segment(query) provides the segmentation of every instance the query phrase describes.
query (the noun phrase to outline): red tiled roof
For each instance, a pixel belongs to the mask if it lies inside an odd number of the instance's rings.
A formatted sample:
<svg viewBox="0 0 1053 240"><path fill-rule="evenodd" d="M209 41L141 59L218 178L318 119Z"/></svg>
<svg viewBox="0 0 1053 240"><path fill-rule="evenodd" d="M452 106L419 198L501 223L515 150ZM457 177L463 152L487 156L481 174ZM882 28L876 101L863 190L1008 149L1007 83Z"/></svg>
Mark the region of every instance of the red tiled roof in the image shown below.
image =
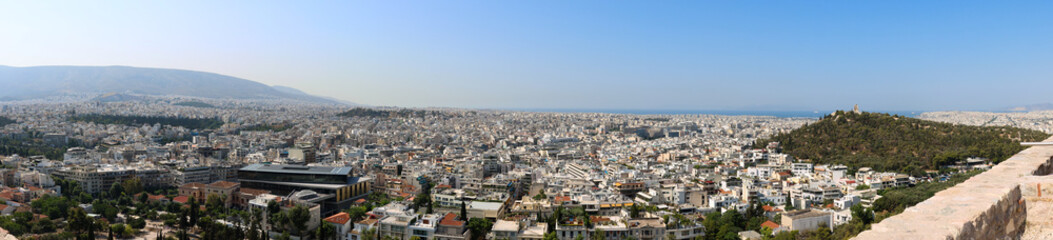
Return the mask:
<svg viewBox="0 0 1053 240"><path fill-rule="evenodd" d="M324 219L325 221L333 223L342 225L347 223L350 219L350 215L345 212L341 212Z"/></svg>
<svg viewBox="0 0 1053 240"><path fill-rule="evenodd" d="M366 199L360 199L353 201L358 204L365 203L366 201Z"/></svg>
<svg viewBox="0 0 1053 240"><path fill-rule="evenodd" d="M776 229L780 227L780 225L773 222L769 220L761 224L762 229L763 228Z"/></svg>
<svg viewBox="0 0 1053 240"><path fill-rule="evenodd" d="M10 200L14 199L14 193L9 191L3 191L5 192L0 192L0 198L4 198L5 199Z"/></svg>
<svg viewBox="0 0 1053 240"><path fill-rule="evenodd" d="M185 204L186 203L189 201L189 197L185 196L177 196L173 198L172 201Z"/></svg>
<svg viewBox="0 0 1053 240"><path fill-rule="evenodd" d="M775 212L782 211L782 210L768 205L764 205L763 207L762 205L762 209L767 212Z"/></svg>
<svg viewBox="0 0 1053 240"><path fill-rule="evenodd" d="M148 199L151 200L159 201L165 199L165 196L163 195L149 195L148 193Z"/></svg>
<svg viewBox="0 0 1053 240"><path fill-rule="evenodd" d="M367 218L369 219L364 219L360 221L356 222L356 224L371 225L376 223L380 220L372 218Z"/></svg>
<svg viewBox="0 0 1053 240"><path fill-rule="evenodd" d="M240 184L232 182L226 181L218 181L208 185L209 187L226 188L231 188L236 186Z"/></svg>
<svg viewBox="0 0 1053 240"><path fill-rule="evenodd" d="M590 216L590 218L591 222L596 223L603 222L607 222L611 221L611 219L606 217L598 216Z"/></svg>
<svg viewBox="0 0 1053 240"><path fill-rule="evenodd" d="M465 223L462 221L458 221L457 219L457 215L453 213L448 213L441 219L440 220L439 225L448 226L461 226Z"/></svg>
<svg viewBox="0 0 1053 240"><path fill-rule="evenodd" d="M200 189L205 187L207 185L200 183L188 183L181 186L179 187L182 188L196 188Z"/></svg>
<svg viewBox="0 0 1053 240"><path fill-rule="evenodd" d="M256 196L267 193L271 193L269 192L271 191L258 189L248 188L240 188L239 192L249 195Z"/></svg>

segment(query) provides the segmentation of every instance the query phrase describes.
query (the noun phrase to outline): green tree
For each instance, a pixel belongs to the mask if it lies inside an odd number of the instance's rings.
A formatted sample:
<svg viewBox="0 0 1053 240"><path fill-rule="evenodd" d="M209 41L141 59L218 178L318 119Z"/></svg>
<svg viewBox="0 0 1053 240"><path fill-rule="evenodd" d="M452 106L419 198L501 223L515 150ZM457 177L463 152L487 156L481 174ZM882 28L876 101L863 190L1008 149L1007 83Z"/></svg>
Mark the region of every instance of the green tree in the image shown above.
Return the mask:
<svg viewBox="0 0 1053 240"><path fill-rule="evenodd" d="M471 232L472 238L475 239L483 239L488 234L491 229L493 224L490 220L483 218L471 218L468 222L468 228Z"/></svg>
<svg viewBox="0 0 1053 240"><path fill-rule="evenodd" d="M463 200L461 203L461 209L460 213L461 213L459 217L461 221L468 219L468 214L466 208L466 204Z"/></svg>
<svg viewBox="0 0 1053 240"><path fill-rule="evenodd" d="M34 233L39 234L48 233L56 231L56 226L53 221L47 218L42 218L35 223L37 224L33 224L32 227L31 231Z"/></svg>
<svg viewBox="0 0 1053 240"><path fill-rule="evenodd" d="M321 240L336 240L337 238L336 231L334 227L330 224L326 222L323 222L316 230L316 239Z"/></svg>
<svg viewBox="0 0 1053 240"><path fill-rule="evenodd" d="M356 222L361 220L365 217L369 210L365 207L361 206L354 206L344 211L349 214L350 218L351 221Z"/></svg>
<svg viewBox="0 0 1053 240"><path fill-rule="evenodd" d="M643 207L637 204L634 204L628 207L630 211L630 217L633 218L639 218L640 216L641 211L643 211Z"/></svg>
<svg viewBox="0 0 1053 240"><path fill-rule="evenodd" d="M544 192L545 191L540 191L538 194L533 197L534 200L538 200L547 199L547 197Z"/></svg>
<svg viewBox="0 0 1053 240"><path fill-rule="evenodd" d="M310 220L311 215L309 211L306 207L302 206L297 206L289 211L289 215L288 219L289 223L297 234L299 236L304 236L304 231L306 231L307 225L306 225Z"/></svg>
<svg viewBox="0 0 1053 240"><path fill-rule="evenodd" d="M591 238L593 240L606 240L606 233L601 229L597 229L592 233Z"/></svg>
<svg viewBox="0 0 1053 240"><path fill-rule="evenodd" d="M189 207L189 224L192 228L192 226L196 226L200 217L200 207L198 201L192 196L191 195L188 199Z"/></svg>
<svg viewBox="0 0 1053 240"><path fill-rule="evenodd" d="M132 177L132 178L122 181L121 185L124 193L128 195L132 195L140 193L143 191L143 185L141 181L138 177Z"/></svg>
<svg viewBox="0 0 1053 240"><path fill-rule="evenodd" d="M117 182L116 182L111 185L111 187L108 192L110 197L115 198L119 197L125 194L125 190L122 184Z"/></svg>
<svg viewBox="0 0 1053 240"><path fill-rule="evenodd" d="M874 219L874 215L873 210L869 208L865 208L860 204L855 204L850 208L852 213L853 220L857 220L861 221L865 225L870 224Z"/></svg>
<svg viewBox="0 0 1053 240"><path fill-rule="evenodd" d="M795 240L797 239L798 231L781 231L783 232L776 233L772 239L777 240Z"/></svg>
<svg viewBox="0 0 1053 240"><path fill-rule="evenodd" d="M745 221L742 215L736 209L731 209L722 214L720 221L722 225L730 225L734 227L741 228L745 226Z"/></svg>
<svg viewBox="0 0 1053 240"><path fill-rule="evenodd" d="M828 227L824 226L820 226L817 230L814 231L812 236L807 239L812 240L832 240L831 233L830 229Z"/></svg>
<svg viewBox="0 0 1053 240"><path fill-rule="evenodd" d="M376 231L376 229L374 228L371 228L367 229L362 232L363 240L377 240Z"/></svg>
<svg viewBox="0 0 1053 240"><path fill-rule="evenodd" d="M225 207L224 198L219 195L213 193L208 195L206 199L206 209L210 214L212 216L217 216L224 211Z"/></svg>
<svg viewBox="0 0 1053 240"><path fill-rule="evenodd" d="M267 203L267 210L268 210L267 214L276 214L281 211L280 204L276 201L271 201Z"/></svg>
<svg viewBox="0 0 1053 240"><path fill-rule="evenodd" d="M722 214L719 210L706 215L703 221L703 225L705 230L705 236L710 236L711 239L716 239L716 237L720 228L723 224L721 222Z"/></svg>

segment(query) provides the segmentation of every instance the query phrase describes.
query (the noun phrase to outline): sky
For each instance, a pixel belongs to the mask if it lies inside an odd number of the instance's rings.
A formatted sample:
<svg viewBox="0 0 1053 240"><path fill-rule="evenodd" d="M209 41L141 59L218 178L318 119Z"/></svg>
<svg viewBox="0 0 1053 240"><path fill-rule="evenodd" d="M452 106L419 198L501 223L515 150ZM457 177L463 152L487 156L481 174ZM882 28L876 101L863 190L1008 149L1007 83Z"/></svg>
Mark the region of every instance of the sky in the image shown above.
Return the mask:
<svg viewBox="0 0 1053 240"><path fill-rule="evenodd" d="M0 1L0 65L17 66L62 65L108 66L117 65L197 70L233 76L272 85L290 86L310 93L374 106L528 109L664 109L687 110L814 110L847 109L856 103L866 110L994 110L1053 101L1053 1L457 1L101 1Z"/></svg>

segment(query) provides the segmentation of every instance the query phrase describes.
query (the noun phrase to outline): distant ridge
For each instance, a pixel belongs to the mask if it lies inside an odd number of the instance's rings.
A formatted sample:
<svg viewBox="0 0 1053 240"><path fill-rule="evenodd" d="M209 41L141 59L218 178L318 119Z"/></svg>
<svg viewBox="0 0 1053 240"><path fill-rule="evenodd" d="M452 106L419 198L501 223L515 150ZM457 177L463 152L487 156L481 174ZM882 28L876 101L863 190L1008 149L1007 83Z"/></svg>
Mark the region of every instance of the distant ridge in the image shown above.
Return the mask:
<svg viewBox="0 0 1053 240"><path fill-rule="evenodd" d="M286 87L279 89L249 80L212 73L186 70L130 67L126 66L50 66L20 67L0 66L0 89L0 100L19 100L78 94L132 93L146 95L173 95L222 99L267 99L292 100L328 104L347 104L340 101L309 95L298 90Z"/></svg>
<svg viewBox="0 0 1053 240"><path fill-rule="evenodd" d="M1040 111L1053 110L1053 103L1043 103L1039 104L1035 104L1024 106L1008 108L1007 111L1021 112L1036 111Z"/></svg>

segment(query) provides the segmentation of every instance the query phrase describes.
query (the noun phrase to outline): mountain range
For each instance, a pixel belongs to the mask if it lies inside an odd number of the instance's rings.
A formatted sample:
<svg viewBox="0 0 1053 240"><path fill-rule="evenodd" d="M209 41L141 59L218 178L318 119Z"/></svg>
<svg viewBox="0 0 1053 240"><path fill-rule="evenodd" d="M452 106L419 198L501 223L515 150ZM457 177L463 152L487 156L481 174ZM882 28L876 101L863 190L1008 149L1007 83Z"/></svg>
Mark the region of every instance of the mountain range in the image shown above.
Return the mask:
<svg viewBox="0 0 1053 240"><path fill-rule="evenodd" d="M1053 110L1053 103L1042 103L1040 104L1035 104L1024 106L1014 107L1006 109L1009 111L1018 112L1040 111Z"/></svg>
<svg viewBox="0 0 1053 240"><path fill-rule="evenodd" d="M351 104L345 101L310 95L294 88L279 86L270 86L254 81L218 74L198 71L120 66L48 66L20 67L0 66L0 95L0 100L19 100L78 94L132 93L146 95L171 95L223 99L268 99L293 100L329 104Z"/></svg>

